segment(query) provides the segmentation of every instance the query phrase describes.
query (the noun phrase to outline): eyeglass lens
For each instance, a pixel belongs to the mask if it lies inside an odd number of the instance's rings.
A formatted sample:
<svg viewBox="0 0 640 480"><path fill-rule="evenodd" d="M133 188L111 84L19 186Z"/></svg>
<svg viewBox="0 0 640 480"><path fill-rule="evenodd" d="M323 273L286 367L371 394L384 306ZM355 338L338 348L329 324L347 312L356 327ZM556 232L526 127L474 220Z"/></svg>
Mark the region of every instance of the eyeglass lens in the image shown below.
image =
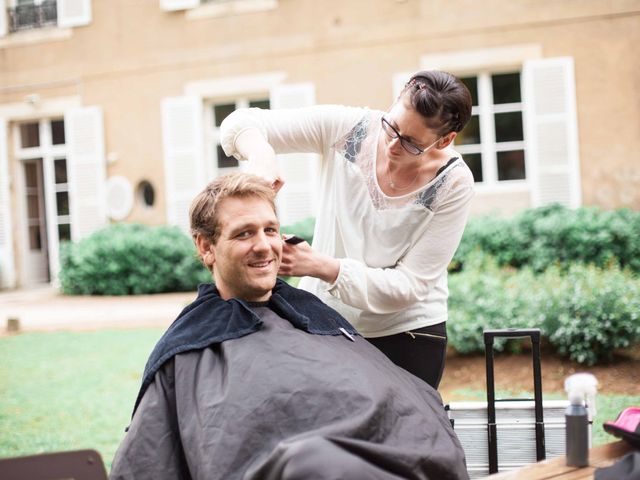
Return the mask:
<svg viewBox="0 0 640 480"><path fill-rule="evenodd" d="M402 147L408 152L412 154L417 155L423 153L423 150L412 143L405 138L384 118L382 118L382 126L386 134L391 138L399 138Z"/></svg>

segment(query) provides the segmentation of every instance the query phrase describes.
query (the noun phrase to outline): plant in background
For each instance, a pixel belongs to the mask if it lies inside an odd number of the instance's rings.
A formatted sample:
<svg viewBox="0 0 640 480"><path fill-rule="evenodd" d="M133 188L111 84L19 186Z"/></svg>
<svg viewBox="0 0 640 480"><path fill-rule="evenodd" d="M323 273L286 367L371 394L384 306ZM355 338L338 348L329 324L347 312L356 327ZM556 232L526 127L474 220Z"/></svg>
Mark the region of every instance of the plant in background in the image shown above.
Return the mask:
<svg viewBox="0 0 640 480"><path fill-rule="evenodd" d="M603 270L592 266L572 265L567 272L561 275L557 268L548 269L540 278L539 282L549 301L547 309L540 309L544 315L543 322L546 334L559 353L575 361L589 365L611 362L615 349L630 347L640 340L640 281L630 273L616 266Z"/></svg>
<svg viewBox="0 0 640 480"><path fill-rule="evenodd" d="M199 261L192 240L176 227L150 227L138 224L116 224L107 227L78 242L61 245L59 278L63 292L67 294L125 295L194 290L201 282L211 282L211 275Z"/></svg>
<svg viewBox="0 0 640 480"><path fill-rule="evenodd" d="M628 347L640 342L640 279L634 273L614 265L606 268L576 264L563 268L553 266L539 274L529 267L518 270L499 267L495 259L476 251L467 258L464 270L449 277L450 297L449 320L447 326L450 344L456 351L463 353L482 352L484 348L482 333L485 328L540 328L542 333L560 354L580 363L590 365L611 361L615 349ZM503 345L497 344L495 349L500 349Z"/></svg>
<svg viewBox="0 0 640 480"><path fill-rule="evenodd" d="M312 243L315 224L315 217L310 217L290 225L282 226L281 229L281 233L286 234L294 234L306 240L310 244Z"/></svg>
<svg viewBox="0 0 640 480"><path fill-rule="evenodd" d="M640 272L640 219L640 213L626 209L604 211L591 207L571 209L556 205L527 210L509 219L487 216L472 219L468 224L451 266L453 272L464 267L465 258L473 251L480 250L492 255L500 265L509 265L517 268L529 266L539 273L556 264L565 268L576 262L604 267L614 264L626 267L635 272Z"/></svg>

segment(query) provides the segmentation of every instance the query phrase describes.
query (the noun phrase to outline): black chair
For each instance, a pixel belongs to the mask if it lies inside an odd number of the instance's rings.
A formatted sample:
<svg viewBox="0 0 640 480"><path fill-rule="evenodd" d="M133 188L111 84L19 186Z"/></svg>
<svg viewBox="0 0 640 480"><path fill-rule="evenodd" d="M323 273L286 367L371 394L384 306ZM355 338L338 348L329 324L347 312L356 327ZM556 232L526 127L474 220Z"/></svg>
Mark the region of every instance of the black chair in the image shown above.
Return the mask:
<svg viewBox="0 0 640 480"><path fill-rule="evenodd" d="M0 479L5 480L57 480L62 479L85 480L107 480L107 475L102 458L96 450L80 450L78 451L58 452L10 458L0 459Z"/></svg>

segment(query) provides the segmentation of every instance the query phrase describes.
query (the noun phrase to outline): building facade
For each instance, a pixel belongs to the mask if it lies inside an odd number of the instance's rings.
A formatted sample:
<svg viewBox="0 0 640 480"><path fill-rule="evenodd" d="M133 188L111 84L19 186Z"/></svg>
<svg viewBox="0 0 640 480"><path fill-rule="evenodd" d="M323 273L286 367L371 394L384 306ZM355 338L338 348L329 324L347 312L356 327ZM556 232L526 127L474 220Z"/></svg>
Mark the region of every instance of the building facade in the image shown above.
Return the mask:
<svg viewBox="0 0 640 480"><path fill-rule="evenodd" d="M386 110L410 74L421 69L442 69L460 76L470 88L474 99L473 119L455 143L474 173L477 189L473 213L497 212L508 215L528 207L557 202L571 206L594 205L606 208L640 208L640 56L633 50L640 40L640 0L487 0L482 2L413 0L0 0L0 286L8 288L56 280L60 242L79 239L112 221L186 225L189 201L210 178L243 166L225 156L219 145L219 123L234 109L246 106L281 108L332 102ZM280 157L287 184L279 199L280 216L285 225L312 215L321 207L315 201L316 156L305 154Z"/></svg>

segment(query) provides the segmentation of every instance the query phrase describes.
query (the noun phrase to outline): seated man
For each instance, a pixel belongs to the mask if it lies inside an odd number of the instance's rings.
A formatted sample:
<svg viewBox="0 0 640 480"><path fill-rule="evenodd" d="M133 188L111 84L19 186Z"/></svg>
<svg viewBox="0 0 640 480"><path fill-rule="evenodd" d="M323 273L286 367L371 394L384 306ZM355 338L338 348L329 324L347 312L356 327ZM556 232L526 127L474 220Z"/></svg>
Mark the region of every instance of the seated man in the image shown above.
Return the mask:
<svg viewBox="0 0 640 480"><path fill-rule="evenodd" d="M192 234L203 263L212 271L215 285L200 285L197 300L187 306L159 341L148 360L130 426L113 462L112 479L361 479L467 479L463 451L444 410L440 397L432 387L390 362L385 355L360 336L348 322L314 296L276 279L283 246L274 204L275 193L265 181L249 174L233 174L213 180L195 199L190 210Z"/></svg>

